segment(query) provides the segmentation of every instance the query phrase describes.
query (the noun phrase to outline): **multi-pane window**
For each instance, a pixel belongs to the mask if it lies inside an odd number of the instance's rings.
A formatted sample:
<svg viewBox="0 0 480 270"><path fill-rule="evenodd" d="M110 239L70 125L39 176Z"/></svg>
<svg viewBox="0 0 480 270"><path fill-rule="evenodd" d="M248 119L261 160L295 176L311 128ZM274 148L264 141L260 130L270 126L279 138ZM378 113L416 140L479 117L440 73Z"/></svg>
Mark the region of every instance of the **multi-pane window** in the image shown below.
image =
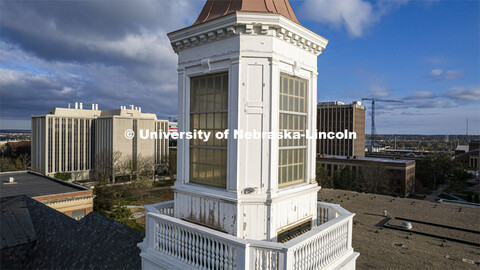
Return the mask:
<svg viewBox="0 0 480 270"><path fill-rule="evenodd" d="M294 184L304 182L305 176L306 138L305 140L307 113L306 107L307 99L307 81L302 79L282 74L280 77L280 104L279 127L280 132L288 131L289 132L300 134L301 138L283 139L279 139L279 185L280 187Z"/></svg>
<svg viewBox="0 0 480 270"><path fill-rule="evenodd" d="M190 140L190 182L195 183L225 188L227 176L227 139L215 139L215 132L224 132L228 127L228 73L219 74L197 77L191 79L190 103L190 129L192 132L201 130L205 132L211 132L210 139L206 142L199 139L194 139Z"/></svg>

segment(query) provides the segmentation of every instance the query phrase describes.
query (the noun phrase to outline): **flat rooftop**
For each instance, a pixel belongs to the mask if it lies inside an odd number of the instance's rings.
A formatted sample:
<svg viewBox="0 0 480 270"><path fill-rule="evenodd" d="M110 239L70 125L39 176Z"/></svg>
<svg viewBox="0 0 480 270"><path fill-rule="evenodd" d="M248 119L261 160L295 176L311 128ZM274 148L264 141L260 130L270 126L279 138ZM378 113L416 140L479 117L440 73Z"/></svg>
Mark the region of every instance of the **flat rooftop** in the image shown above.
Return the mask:
<svg viewBox="0 0 480 270"><path fill-rule="evenodd" d="M414 162L413 160L399 159L380 158L370 157L358 157L354 158L345 156L331 155L328 155L324 156L320 156L319 159L326 159L339 160L343 160L356 161L354 160L363 161L375 162L388 163L395 163L402 164Z"/></svg>
<svg viewBox="0 0 480 270"><path fill-rule="evenodd" d="M480 262L480 248L472 245L450 241L428 236L385 228L381 226L384 219L383 211L387 210L391 217L405 218L471 230L480 231L480 207L447 203L437 203L420 200L354 192L350 191L327 189L320 189L318 196L319 200L332 203L339 204L348 211L355 213L353 229L353 247L360 255L357 261L357 269L479 269L470 260ZM428 229L429 233L439 235L447 233L444 228L433 227ZM480 234L470 234L468 241L480 244ZM463 238L463 235L451 235L459 232L451 231L448 236L455 238ZM421 225L413 223L413 229L424 230Z"/></svg>
<svg viewBox="0 0 480 270"><path fill-rule="evenodd" d="M1 186L0 187L0 198L22 195L26 195L30 197L36 197L41 196L61 194L82 191L89 190L86 188L69 183L68 183L35 173L22 171L24 172L12 172L0 173ZM14 177L14 183L9 183L9 178Z"/></svg>

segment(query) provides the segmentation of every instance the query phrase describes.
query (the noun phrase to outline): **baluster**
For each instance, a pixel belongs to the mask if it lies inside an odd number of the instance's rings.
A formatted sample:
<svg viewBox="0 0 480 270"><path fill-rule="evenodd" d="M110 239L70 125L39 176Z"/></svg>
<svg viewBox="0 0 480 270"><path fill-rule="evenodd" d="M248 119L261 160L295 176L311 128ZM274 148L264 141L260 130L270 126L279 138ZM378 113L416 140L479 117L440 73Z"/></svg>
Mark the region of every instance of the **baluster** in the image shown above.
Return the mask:
<svg viewBox="0 0 480 270"><path fill-rule="evenodd" d="M232 270L232 246L228 246L227 251L228 249L228 258L227 256L228 261L228 265L227 269L230 270Z"/></svg>
<svg viewBox="0 0 480 270"><path fill-rule="evenodd" d="M176 244L175 233L175 229L174 225L171 225L170 234L170 244L171 256L174 257L175 257L175 248Z"/></svg>
<svg viewBox="0 0 480 270"><path fill-rule="evenodd" d="M303 248L301 247L300 246L298 250L297 265L297 269L302 269L303 253Z"/></svg>
<svg viewBox="0 0 480 270"><path fill-rule="evenodd" d="M324 265L325 267L326 263L328 255L328 231L324 236L324 240L323 238L324 244Z"/></svg>
<svg viewBox="0 0 480 270"><path fill-rule="evenodd" d="M159 240L160 236L159 231L159 224L157 219L154 219L154 226L153 230L154 240L153 246L155 250L158 250ZM146 219L146 223L148 222Z"/></svg>
<svg viewBox="0 0 480 270"><path fill-rule="evenodd" d="M173 254L175 258L178 258L178 249L179 245L178 234L178 229L179 228L175 227L173 229L173 235L174 239L173 244Z"/></svg>
<svg viewBox="0 0 480 270"><path fill-rule="evenodd" d="M218 269L219 269L219 242L217 241L215 241L215 268Z"/></svg>
<svg viewBox="0 0 480 270"><path fill-rule="evenodd" d="M264 260L263 259L263 250L259 249L257 252L258 259L259 261L259 265L258 269L263 269Z"/></svg>
<svg viewBox="0 0 480 270"><path fill-rule="evenodd" d="M183 230L180 226L178 229L178 242L179 240L178 247L178 256L180 260L183 260L183 246L184 242L183 237Z"/></svg>
<svg viewBox="0 0 480 270"><path fill-rule="evenodd" d="M159 247L162 252L165 252L165 222L164 224L163 222L159 224L158 231L160 239L160 243Z"/></svg>
<svg viewBox="0 0 480 270"><path fill-rule="evenodd" d="M306 264L308 253L308 247L307 245L303 245L302 250L302 256L301 265L301 269L305 269L306 268Z"/></svg>
<svg viewBox="0 0 480 270"><path fill-rule="evenodd" d="M306 258L306 248L304 244L301 248L301 257L299 263L299 269L304 269L304 266Z"/></svg>
<svg viewBox="0 0 480 270"><path fill-rule="evenodd" d="M162 222L160 230L161 244L160 242L161 246L161 251L164 252L165 252L165 239L166 235L165 235L167 230L165 228L165 223Z"/></svg>
<svg viewBox="0 0 480 270"><path fill-rule="evenodd" d="M237 268L237 263L238 265L237 258L237 250L235 247L232 251L232 268L235 269Z"/></svg>
<svg viewBox="0 0 480 270"><path fill-rule="evenodd" d="M256 258L258 263L256 264L258 265L257 268L258 269L262 269L262 263L263 263L261 250L259 249L260 250L256 250Z"/></svg>
<svg viewBox="0 0 480 270"><path fill-rule="evenodd" d="M195 267L198 267L198 263L197 258L198 260L198 253L197 240L197 236L194 232L192 236L193 238L193 262Z"/></svg>
<svg viewBox="0 0 480 270"><path fill-rule="evenodd" d="M318 238L317 238L312 242L313 246L312 248L313 250L312 259L313 257L312 262L311 264L313 269L316 269L317 267L318 245Z"/></svg>
<svg viewBox="0 0 480 270"><path fill-rule="evenodd" d="M187 245L187 251L188 263L191 264L192 264L193 260L193 252L192 240L193 242L192 234L191 232L187 232L188 238Z"/></svg>
<svg viewBox="0 0 480 270"><path fill-rule="evenodd" d="M279 252L275 251L274 254L274 265L273 265L275 270L278 270L279 268Z"/></svg>
<svg viewBox="0 0 480 270"><path fill-rule="evenodd" d="M206 269L205 268L205 257L204 240L205 240L203 235L199 235L199 262L200 268Z"/></svg>
<svg viewBox="0 0 480 270"><path fill-rule="evenodd" d="M170 225L171 227L170 231L171 233L170 246L171 252L171 256L174 257L175 255L175 248L176 244L175 235L175 227L174 225Z"/></svg>
<svg viewBox="0 0 480 270"><path fill-rule="evenodd" d="M308 269L309 269L310 266L312 261L312 243L310 242L311 243L307 243L307 258L305 264L305 268Z"/></svg>
<svg viewBox="0 0 480 270"><path fill-rule="evenodd" d="M214 269L213 267L214 261L213 263L212 248L212 244L213 240L211 239L209 239L208 242L207 251L208 249L208 254L207 258L208 264L209 269Z"/></svg>
<svg viewBox="0 0 480 270"><path fill-rule="evenodd" d="M162 222L160 225L159 230L160 236L159 234L160 238L160 244L159 249L163 252L165 252L165 223Z"/></svg>
<svg viewBox="0 0 480 270"><path fill-rule="evenodd" d="M204 237L202 237L202 264L204 269L207 269L207 255L206 242L206 238Z"/></svg>
<svg viewBox="0 0 480 270"><path fill-rule="evenodd" d="M316 268L320 268L320 265L321 253L316 253ZM316 242L316 246L318 251L321 252L321 238L322 237L318 238Z"/></svg>
<svg viewBox="0 0 480 270"><path fill-rule="evenodd" d="M183 260L183 242L183 230L180 226L178 229L178 242L179 240L178 247L178 257L182 262Z"/></svg>
<svg viewBox="0 0 480 270"><path fill-rule="evenodd" d="M300 265L300 259L301 253L300 255L301 250L300 246L295 252L294 267L294 269L299 269Z"/></svg>
<svg viewBox="0 0 480 270"><path fill-rule="evenodd" d="M224 250L225 246L222 242L220 245L220 269L225 269L225 257L224 257L225 255Z"/></svg>
<svg viewBox="0 0 480 270"><path fill-rule="evenodd" d="M188 262L189 258L188 260L189 252L189 241L188 237L189 235L187 230L185 228L184 230L184 252L183 250L184 256L184 262Z"/></svg>
<svg viewBox="0 0 480 270"><path fill-rule="evenodd" d="M169 250L170 252L169 248L170 242L170 231L169 224L165 224L165 250L166 254L170 255Z"/></svg>
<svg viewBox="0 0 480 270"><path fill-rule="evenodd" d="M273 258L273 251L269 250L266 250L265 252L266 268L267 269L272 269L273 261L272 262Z"/></svg>
<svg viewBox="0 0 480 270"><path fill-rule="evenodd" d="M267 250L264 250L265 257L264 255L265 265L266 269L271 269L271 251Z"/></svg>
<svg viewBox="0 0 480 270"><path fill-rule="evenodd" d="M313 243L311 242L307 244L308 248L307 248L308 250L307 255L307 259L305 263L306 263L306 269L309 269L312 262L312 245Z"/></svg>

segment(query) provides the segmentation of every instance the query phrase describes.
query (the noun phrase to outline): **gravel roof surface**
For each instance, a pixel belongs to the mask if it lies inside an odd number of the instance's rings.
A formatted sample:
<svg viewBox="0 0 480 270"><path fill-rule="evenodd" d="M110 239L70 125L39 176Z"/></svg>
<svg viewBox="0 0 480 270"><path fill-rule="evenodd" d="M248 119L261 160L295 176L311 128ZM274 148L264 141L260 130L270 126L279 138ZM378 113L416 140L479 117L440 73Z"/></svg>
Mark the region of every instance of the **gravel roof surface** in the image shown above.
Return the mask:
<svg viewBox="0 0 480 270"><path fill-rule="evenodd" d="M379 224L384 220L383 211L387 210L390 216L404 218L480 231L480 207L445 203L435 203L427 201L371 194L367 194L341 190L321 189L318 196L319 200L337 204L351 212L355 213L353 229L353 248L361 254L357 261L357 269L479 269L479 266L461 260L465 259L480 262L480 247L439 239L432 237L409 233L380 227ZM435 234L445 233L443 228L430 227L428 232ZM479 234L471 234L471 242L480 242ZM403 248L394 244L404 244Z"/></svg>

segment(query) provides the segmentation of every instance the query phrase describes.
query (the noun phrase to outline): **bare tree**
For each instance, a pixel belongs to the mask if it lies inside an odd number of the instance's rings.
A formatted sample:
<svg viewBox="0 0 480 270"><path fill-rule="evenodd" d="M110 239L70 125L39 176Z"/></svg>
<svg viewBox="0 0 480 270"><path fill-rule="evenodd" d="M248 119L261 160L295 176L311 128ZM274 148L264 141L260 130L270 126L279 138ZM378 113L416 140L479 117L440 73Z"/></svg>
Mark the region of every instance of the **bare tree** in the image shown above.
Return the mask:
<svg viewBox="0 0 480 270"><path fill-rule="evenodd" d="M383 165L370 164L362 167L361 172L361 176L359 182L360 189L366 192L371 193L386 193L391 182L391 178L387 170Z"/></svg>
<svg viewBox="0 0 480 270"><path fill-rule="evenodd" d="M144 177L154 180L156 166L154 157L145 157L138 155L135 157L129 156L122 161L121 170L123 175L129 177L130 181L136 180L139 176Z"/></svg>
<svg viewBox="0 0 480 270"><path fill-rule="evenodd" d="M155 176L157 165L156 163L155 165L155 160L154 156L150 156L152 157L148 157L144 158L143 164L143 168L145 175L151 177L152 181L155 181Z"/></svg>
<svg viewBox="0 0 480 270"><path fill-rule="evenodd" d="M121 159L122 161L122 153L119 151L114 151L112 155L112 183L115 183L115 177L119 175L119 174L122 170Z"/></svg>
<svg viewBox="0 0 480 270"><path fill-rule="evenodd" d="M117 176L121 170L121 166L122 154L120 151L116 151L112 152L107 150L103 150L95 155L95 164L94 166L98 182L106 182L104 183L110 182L115 183L115 176Z"/></svg>
<svg viewBox="0 0 480 270"><path fill-rule="evenodd" d="M25 153L21 154L20 154L18 158L19 164L21 167L21 169L26 170L29 165L30 165L31 159L29 154Z"/></svg>

